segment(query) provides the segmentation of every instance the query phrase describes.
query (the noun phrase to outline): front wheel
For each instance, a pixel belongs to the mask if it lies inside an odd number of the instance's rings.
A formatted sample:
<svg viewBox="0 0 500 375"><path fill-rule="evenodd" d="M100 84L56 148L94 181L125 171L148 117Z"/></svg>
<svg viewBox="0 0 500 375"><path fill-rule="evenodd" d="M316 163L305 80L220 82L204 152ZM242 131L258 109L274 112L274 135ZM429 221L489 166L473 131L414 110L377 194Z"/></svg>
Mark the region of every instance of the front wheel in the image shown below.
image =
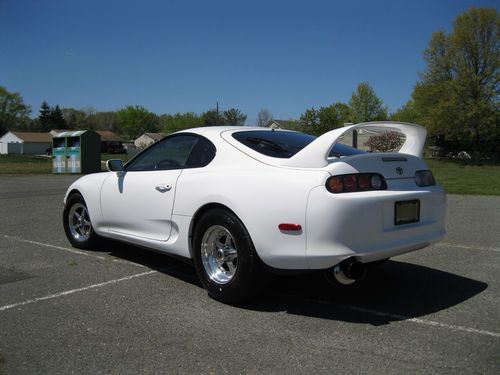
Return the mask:
<svg viewBox="0 0 500 375"><path fill-rule="evenodd" d="M72 246L83 249L91 249L97 244L98 236L93 229L88 210L85 202L83 198L80 194L77 193L70 196L67 200L63 213L63 224L66 235Z"/></svg>
<svg viewBox="0 0 500 375"><path fill-rule="evenodd" d="M195 267L201 282L211 297L225 303L236 303L251 298L260 291L267 278L264 270L257 255L250 237L246 229L239 219L232 213L223 209L218 208L205 213L196 224L193 242Z"/></svg>

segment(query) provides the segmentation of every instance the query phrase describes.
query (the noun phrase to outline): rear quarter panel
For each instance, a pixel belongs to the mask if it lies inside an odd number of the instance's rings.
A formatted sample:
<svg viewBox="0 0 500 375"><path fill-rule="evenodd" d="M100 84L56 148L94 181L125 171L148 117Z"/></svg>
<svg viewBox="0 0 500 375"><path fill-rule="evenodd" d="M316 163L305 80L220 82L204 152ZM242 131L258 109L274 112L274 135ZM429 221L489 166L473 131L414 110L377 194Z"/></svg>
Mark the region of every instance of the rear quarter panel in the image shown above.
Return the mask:
<svg viewBox="0 0 500 375"><path fill-rule="evenodd" d="M242 155L239 151L228 149L219 151L217 159L209 168L186 170L179 177L173 215L194 217L199 209L207 204L216 203L226 206L238 216L249 232L259 257L269 266L277 268L303 269L307 268L305 249L306 245L305 232L283 233L277 228L280 223L298 223L305 229L306 208L308 195L313 187L323 185L328 173L324 171L286 169L267 165Z"/></svg>

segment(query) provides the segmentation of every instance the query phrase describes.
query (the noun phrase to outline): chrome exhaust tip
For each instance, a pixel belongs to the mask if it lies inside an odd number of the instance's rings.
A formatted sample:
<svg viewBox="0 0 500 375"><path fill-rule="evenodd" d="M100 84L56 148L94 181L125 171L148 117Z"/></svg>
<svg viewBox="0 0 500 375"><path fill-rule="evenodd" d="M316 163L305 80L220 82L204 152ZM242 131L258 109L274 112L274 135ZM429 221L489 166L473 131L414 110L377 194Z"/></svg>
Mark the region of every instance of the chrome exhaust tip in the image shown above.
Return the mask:
<svg viewBox="0 0 500 375"><path fill-rule="evenodd" d="M344 285L348 285L352 284L357 281L362 280L366 275L366 268L364 264L360 262L353 258L348 258L342 262L337 265L333 267L333 275L336 281Z"/></svg>

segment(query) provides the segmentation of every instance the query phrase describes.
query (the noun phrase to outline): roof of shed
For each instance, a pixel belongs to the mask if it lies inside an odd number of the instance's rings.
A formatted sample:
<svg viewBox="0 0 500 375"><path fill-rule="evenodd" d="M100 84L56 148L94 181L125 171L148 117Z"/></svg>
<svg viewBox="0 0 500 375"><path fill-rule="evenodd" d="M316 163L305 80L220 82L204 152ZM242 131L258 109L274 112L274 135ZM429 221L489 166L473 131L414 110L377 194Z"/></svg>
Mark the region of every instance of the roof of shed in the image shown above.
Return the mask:
<svg viewBox="0 0 500 375"><path fill-rule="evenodd" d="M30 132L18 132L16 131L11 133L15 134L14 135L21 139L25 142L42 143L51 143L52 141L52 137L50 133Z"/></svg>

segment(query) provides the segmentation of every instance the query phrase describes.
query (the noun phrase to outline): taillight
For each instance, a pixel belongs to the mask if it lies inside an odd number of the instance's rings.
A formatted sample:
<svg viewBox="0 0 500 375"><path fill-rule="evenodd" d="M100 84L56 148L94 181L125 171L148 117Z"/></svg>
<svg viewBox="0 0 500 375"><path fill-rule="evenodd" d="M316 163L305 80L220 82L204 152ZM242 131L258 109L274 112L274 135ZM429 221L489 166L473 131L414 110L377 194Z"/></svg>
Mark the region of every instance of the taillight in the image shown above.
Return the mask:
<svg viewBox="0 0 500 375"><path fill-rule="evenodd" d="M431 186L435 185L435 180L431 171L429 170L420 170L415 173L415 177L414 177L416 185L420 186L421 187Z"/></svg>
<svg viewBox="0 0 500 375"><path fill-rule="evenodd" d="M344 189L348 192L354 192L358 190L358 180L356 175L348 175L343 178L344 184Z"/></svg>
<svg viewBox="0 0 500 375"><path fill-rule="evenodd" d="M364 191L377 190L383 190L387 189L387 185L383 176L376 173L360 173L358 174L350 174L333 176L327 179L326 184L327 190L333 193L340 193Z"/></svg>

